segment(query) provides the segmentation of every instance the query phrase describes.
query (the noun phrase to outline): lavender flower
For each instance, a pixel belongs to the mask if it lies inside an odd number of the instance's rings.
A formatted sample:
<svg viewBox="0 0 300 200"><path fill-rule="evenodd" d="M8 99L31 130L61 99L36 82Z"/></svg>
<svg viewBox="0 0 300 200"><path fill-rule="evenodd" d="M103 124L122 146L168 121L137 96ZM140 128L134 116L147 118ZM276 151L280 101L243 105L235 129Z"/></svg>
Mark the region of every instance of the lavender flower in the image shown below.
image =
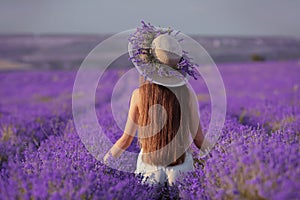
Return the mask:
<svg viewBox="0 0 300 200"><path fill-rule="evenodd" d="M269 62L262 64L247 63L243 64L218 64L219 68L225 83L228 97L228 110L224 128L216 145L205 159L200 158L195 146L192 145L195 171L188 173L178 180L175 188L161 187L154 187L141 184L142 177L136 177L132 174L111 169L95 159L84 146L77 134L72 117L71 102L72 87L77 71L38 71L16 72L0 72L0 193L1 199L163 199L296 199L300 198L300 153L299 149L300 139L300 94L295 85L300 85L299 78L299 66L296 60L279 63ZM101 79L102 85L97 88L95 105L99 123L105 130L105 134L114 142L121 136L122 132L116 123L111 110L110 97L123 69L109 69ZM200 84L195 80L191 80L200 104L200 114L204 133L208 129L211 112L211 105L207 89L204 83ZM136 139L128 150L134 152L139 152ZM99 146L94 148L99 151ZM261 78L257 76L258 71Z"/></svg>

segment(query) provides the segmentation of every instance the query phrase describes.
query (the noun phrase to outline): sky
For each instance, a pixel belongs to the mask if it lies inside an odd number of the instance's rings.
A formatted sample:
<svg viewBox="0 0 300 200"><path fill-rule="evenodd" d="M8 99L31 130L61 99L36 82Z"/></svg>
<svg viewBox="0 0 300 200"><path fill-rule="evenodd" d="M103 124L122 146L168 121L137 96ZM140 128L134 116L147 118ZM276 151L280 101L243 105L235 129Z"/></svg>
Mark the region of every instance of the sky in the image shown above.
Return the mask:
<svg viewBox="0 0 300 200"><path fill-rule="evenodd" d="M169 27L173 28L187 34L196 34L218 36L289 36L300 38L300 27L299 23L300 15L300 0L294 0L198 0L174 0L170 1L156 0L147 1L139 0L111 0L107 1L95 0L43 0L0 0L0 34L24 33L43 34L45 33L50 34L60 33L65 34L85 34L116 33L134 28L140 25L140 21L144 20L156 26Z"/></svg>

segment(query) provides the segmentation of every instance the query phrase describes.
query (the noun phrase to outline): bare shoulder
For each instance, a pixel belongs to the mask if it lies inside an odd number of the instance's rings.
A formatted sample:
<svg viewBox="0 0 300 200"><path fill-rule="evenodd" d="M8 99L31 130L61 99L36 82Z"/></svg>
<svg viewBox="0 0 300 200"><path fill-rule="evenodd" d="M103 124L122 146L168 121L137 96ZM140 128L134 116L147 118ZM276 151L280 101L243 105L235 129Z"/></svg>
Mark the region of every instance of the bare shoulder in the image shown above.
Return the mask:
<svg viewBox="0 0 300 200"><path fill-rule="evenodd" d="M136 98L135 99L139 97L139 88L136 88L132 93L132 98Z"/></svg>
<svg viewBox="0 0 300 200"><path fill-rule="evenodd" d="M139 99L139 89L137 89L139 88L135 89L132 93L131 101L134 103L138 103Z"/></svg>

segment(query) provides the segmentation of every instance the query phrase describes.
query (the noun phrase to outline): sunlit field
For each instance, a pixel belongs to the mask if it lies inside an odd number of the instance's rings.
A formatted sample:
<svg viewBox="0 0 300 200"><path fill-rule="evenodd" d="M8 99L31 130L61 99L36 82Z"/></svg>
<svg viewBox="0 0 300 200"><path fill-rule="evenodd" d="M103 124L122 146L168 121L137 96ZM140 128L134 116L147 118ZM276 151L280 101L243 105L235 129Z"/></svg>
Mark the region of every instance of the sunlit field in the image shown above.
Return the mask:
<svg viewBox="0 0 300 200"><path fill-rule="evenodd" d="M202 159L194 152L194 163L196 170L189 173L173 187L153 187L141 184L141 177L136 177L131 173L117 171L106 166L92 156L85 147L78 136L73 122L72 109L72 90L77 70L35 71L8 71L0 73L0 167L1 171L0 186L1 199L179 199L300 199L300 87L300 60L280 61L229 63L217 65L223 78L227 96L227 114L224 128L218 141L208 156ZM121 68L107 70L102 82L98 86L96 97L96 108L99 124L106 129L106 133L114 143L123 132L115 123L111 110L110 103L111 92L118 79L124 74L125 70ZM209 95L203 80L191 82L197 94L204 133L207 130L211 112ZM138 152L136 138L128 150ZM81 98L80 94L75 94L75 98Z"/></svg>

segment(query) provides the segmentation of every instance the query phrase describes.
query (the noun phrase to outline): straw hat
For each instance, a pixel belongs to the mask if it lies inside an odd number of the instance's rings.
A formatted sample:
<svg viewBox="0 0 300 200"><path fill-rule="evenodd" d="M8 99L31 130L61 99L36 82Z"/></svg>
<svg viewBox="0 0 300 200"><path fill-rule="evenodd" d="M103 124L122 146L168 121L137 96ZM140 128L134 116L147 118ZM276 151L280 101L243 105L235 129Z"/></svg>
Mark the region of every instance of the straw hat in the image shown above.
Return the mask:
<svg viewBox="0 0 300 200"><path fill-rule="evenodd" d="M168 35L164 34L165 35L161 35L155 38L152 43L152 50L153 54L156 58L157 59L164 64L173 67L175 67L180 60L182 56L182 49L178 41L174 38Z"/></svg>
<svg viewBox="0 0 300 200"><path fill-rule="evenodd" d="M194 68L194 64L190 62L190 61L186 54L183 50L179 42L174 35L171 34L173 31L169 29L159 28L153 26L148 23L148 25L142 21L144 27L140 28L137 28L137 31L129 37L128 51L130 56L130 59L138 70L138 72L151 82L161 85L169 87L174 87L184 85L188 80L190 75L196 78L197 73Z"/></svg>

